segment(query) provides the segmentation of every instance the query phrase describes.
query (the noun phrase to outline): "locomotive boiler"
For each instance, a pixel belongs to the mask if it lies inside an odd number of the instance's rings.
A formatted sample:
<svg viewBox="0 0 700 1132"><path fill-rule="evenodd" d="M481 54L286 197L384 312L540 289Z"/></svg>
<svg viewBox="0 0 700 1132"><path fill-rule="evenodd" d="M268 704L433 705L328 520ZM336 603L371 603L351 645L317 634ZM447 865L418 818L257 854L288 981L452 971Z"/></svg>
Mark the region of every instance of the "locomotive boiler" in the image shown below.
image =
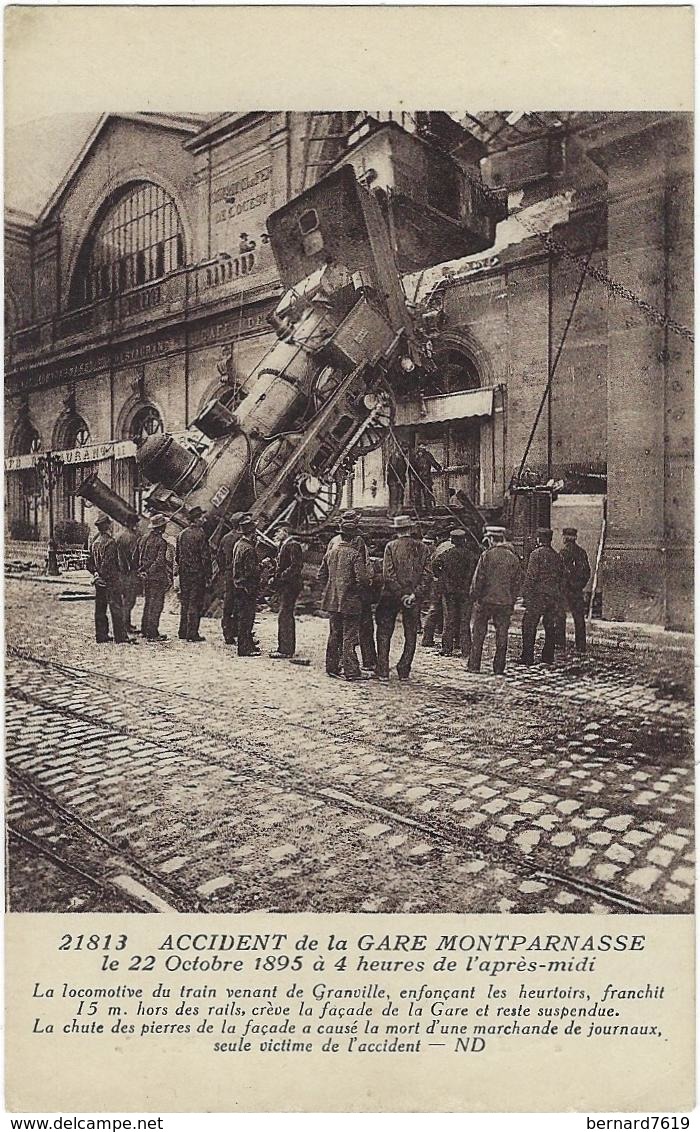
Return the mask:
<svg viewBox="0 0 700 1132"><path fill-rule="evenodd" d="M431 364L414 314L407 309L386 213L387 192L372 192L364 185L372 181L347 162L268 217L268 236L285 291L271 318L277 340L249 375L236 400L234 389L210 401L189 427L183 439L164 434L147 437L136 454L140 469L151 485L146 497L146 511L167 515L173 535L186 524L189 511L196 506L204 511L204 525L213 547L219 543L234 513L250 510L261 532L268 535L284 520L305 538L328 523L338 511L344 482L358 459L383 443L392 422L396 394L408 372ZM123 501L93 475L80 486L79 493L123 523ZM479 229L474 247L489 238Z"/></svg>

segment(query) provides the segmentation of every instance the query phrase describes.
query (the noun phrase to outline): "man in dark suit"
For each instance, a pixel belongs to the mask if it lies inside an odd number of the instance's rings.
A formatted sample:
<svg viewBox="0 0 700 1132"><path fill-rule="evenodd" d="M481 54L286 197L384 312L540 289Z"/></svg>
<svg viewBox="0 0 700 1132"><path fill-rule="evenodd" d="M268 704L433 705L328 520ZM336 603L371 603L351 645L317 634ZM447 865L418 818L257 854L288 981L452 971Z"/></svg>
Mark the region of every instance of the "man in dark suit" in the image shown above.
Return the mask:
<svg viewBox="0 0 700 1132"><path fill-rule="evenodd" d="M204 513L198 506L191 509L188 515L189 526L180 532L177 538L175 558L180 584L180 595L181 609L178 636L182 639L192 642L201 642L205 639L199 633L199 626L207 587L211 580L212 567L210 550L208 540L202 525Z"/></svg>
<svg viewBox="0 0 700 1132"><path fill-rule="evenodd" d="M235 545L241 537L239 522L243 513L237 512L230 517L231 528L220 541L217 552L217 563L220 575L223 579L223 605L221 623L222 632L225 644L232 645L236 643L238 632L238 615L237 596L233 585L232 562Z"/></svg>
<svg viewBox="0 0 700 1132"><path fill-rule="evenodd" d="M94 576L95 594L95 635L97 643L105 643L112 640L116 643L130 643L124 623L120 573L117 546L112 536L112 522L108 515L100 514L95 521L98 534L91 543L88 566ZM108 607L112 619L113 637L109 636Z"/></svg>
<svg viewBox="0 0 700 1132"><path fill-rule="evenodd" d="M585 614L586 607L584 589L591 576L590 563L585 549L577 543L577 528L569 527L563 529L564 548L559 552L564 565L564 577L562 591L562 605L558 619L557 634L562 645L566 646L566 610L571 611L575 630L575 648L578 653L585 654L587 644Z"/></svg>
<svg viewBox="0 0 700 1132"><path fill-rule="evenodd" d="M278 648L269 655L274 659L290 659L295 655L296 645L295 605L303 587L302 573L303 561L303 551L301 543L291 535L291 529L288 524L282 524L276 529L274 537L279 547L272 587L279 594L280 602L278 617Z"/></svg>
<svg viewBox="0 0 700 1132"><path fill-rule="evenodd" d="M245 514L239 521L241 536L235 545L232 558L232 575L238 610L238 657L254 657L262 655L254 642L253 629L261 576L261 569L256 547L257 535L255 523L251 515Z"/></svg>
<svg viewBox="0 0 700 1132"><path fill-rule="evenodd" d="M562 599L562 588L564 577L564 564L560 556L551 546L553 531L549 528L538 528L536 535L538 545L530 555L523 590L525 609L522 624L522 653L518 663L528 665L534 664L534 651L537 628L541 619L544 625L545 638L541 658L544 663L553 663L556 638L556 624Z"/></svg>
<svg viewBox="0 0 700 1132"><path fill-rule="evenodd" d="M122 596L122 603L125 626L127 632L136 632L135 627L130 623L135 603L139 590L139 547L140 541L135 529L139 521L138 516L134 515L130 517L126 525L121 527L115 538L118 555Z"/></svg>
<svg viewBox="0 0 700 1132"><path fill-rule="evenodd" d="M409 516L396 516L393 522L395 537L385 548L383 567L383 588L376 612L378 657L376 675L379 680L389 680L390 646L398 615L401 614L404 634L404 648L397 664L397 673L400 680L408 680L415 652L420 619L421 604L429 588L432 576L430 568L431 550L417 535L415 521Z"/></svg>
<svg viewBox="0 0 700 1132"><path fill-rule="evenodd" d="M151 519L149 532L140 544L139 561L139 574L144 583L144 605L141 631L145 639L151 641L165 641L167 636L159 632L159 622L162 612L166 593L171 583L171 573L168 563L168 546L162 534L168 520L164 515L158 514Z"/></svg>

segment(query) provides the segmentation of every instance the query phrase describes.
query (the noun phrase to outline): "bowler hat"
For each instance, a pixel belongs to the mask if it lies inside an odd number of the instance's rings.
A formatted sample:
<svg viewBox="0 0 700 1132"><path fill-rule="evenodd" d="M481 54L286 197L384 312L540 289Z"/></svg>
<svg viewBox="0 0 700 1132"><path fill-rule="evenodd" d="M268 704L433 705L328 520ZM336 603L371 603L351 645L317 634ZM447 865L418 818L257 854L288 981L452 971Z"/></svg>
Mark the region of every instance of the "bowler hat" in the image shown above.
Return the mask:
<svg viewBox="0 0 700 1132"><path fill-rule="evenodd" d="M564 537L570 536L575 538L577 535L577 528L571 527L567 527L563 529L562 533Z"/></svg>
<svg viewBox="0 0 700 1132"><path fill-rule="evenodd" d="M348 525L358 526L361 520L361 513L356 510L352 509L345 511L341 517L341 522L345 523Z"/></svg>
<svg viewBox="0 0 700 1132"><path fill-rule="evenodd" d="M457 539L462 539L466 537L466 531L462 528L456 528L450 531L450 537L452 540Z"/></svg>
<svg viewBox="0 0 700 1132"><path fill-rule="evenodd" d="M157 514L152 517L150 521L150 525L152 529L160 529L166 527L168 521L166 516L161 514Z"/></svg>
<svg viewBox="0 0 700 1132"><path fill-rule="evenodd" d="M106 526L112 521L110 516L104 513L99 513L94 521L96 527Z"/></svg>
<svg viewBox="0 0 700 1132"><path fill-rule="evenodd" d="M413 528L416 524L414 519L407 515L398 515L393 520L393 526L394 530L405 530Z"/></svg>

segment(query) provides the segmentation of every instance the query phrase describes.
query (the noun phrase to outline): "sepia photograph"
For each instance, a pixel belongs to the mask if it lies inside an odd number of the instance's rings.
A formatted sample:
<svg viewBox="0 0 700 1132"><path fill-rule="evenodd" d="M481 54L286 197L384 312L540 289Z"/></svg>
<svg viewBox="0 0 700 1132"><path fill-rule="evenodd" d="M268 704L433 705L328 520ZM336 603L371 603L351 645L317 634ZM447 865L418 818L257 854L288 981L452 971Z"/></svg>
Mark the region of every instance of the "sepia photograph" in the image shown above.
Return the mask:
<svg viewBox="0 0 700 1132"><path fill-rule="evenodd" d="M499 109L59 112L5 123L5 549L7 910L20 913L691 913L693 909L693 116L686 112Z"/></svg>

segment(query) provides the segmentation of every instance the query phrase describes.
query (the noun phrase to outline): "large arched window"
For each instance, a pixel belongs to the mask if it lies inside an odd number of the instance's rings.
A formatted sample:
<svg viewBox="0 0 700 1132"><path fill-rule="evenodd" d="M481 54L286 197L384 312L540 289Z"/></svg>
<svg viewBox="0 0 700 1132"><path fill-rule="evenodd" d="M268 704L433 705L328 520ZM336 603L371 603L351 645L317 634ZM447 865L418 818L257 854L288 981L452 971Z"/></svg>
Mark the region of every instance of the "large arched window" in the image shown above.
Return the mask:
<svg viewBox="0 0 700 1132"><path fill-rule="evenodd" d="M75 492L79 483L97 468L88 462L79 464L65 464L59 482L59 497L58 518L85 522L86 502L80 497L76 497ZM85 447L90 441L90 430L84 419L78 413L70 413L62 423L58 433L58 443L62 450Z"/></svg>
<svg viewBox="0 0 700 1132"><path fill-rule="evenodd" d="M82 250L71 288L70 303L73 307L90 304L111 294L125 291L158 279L184 264L184 242L180 218L174 201L161 187L150 182L143 181L130 184L106 202Z"/></svg>
<svg viewBox="0 0 700 1132"><path fill-rule="evenodd" d="M33 540L38 538L41 506L41 485L35 466L8 473L7 479L10 531L13 537ZM15 433L11 446L11 455L26 455L41 452L41 439L38 432L27 416L23 418Z"/></svg>

